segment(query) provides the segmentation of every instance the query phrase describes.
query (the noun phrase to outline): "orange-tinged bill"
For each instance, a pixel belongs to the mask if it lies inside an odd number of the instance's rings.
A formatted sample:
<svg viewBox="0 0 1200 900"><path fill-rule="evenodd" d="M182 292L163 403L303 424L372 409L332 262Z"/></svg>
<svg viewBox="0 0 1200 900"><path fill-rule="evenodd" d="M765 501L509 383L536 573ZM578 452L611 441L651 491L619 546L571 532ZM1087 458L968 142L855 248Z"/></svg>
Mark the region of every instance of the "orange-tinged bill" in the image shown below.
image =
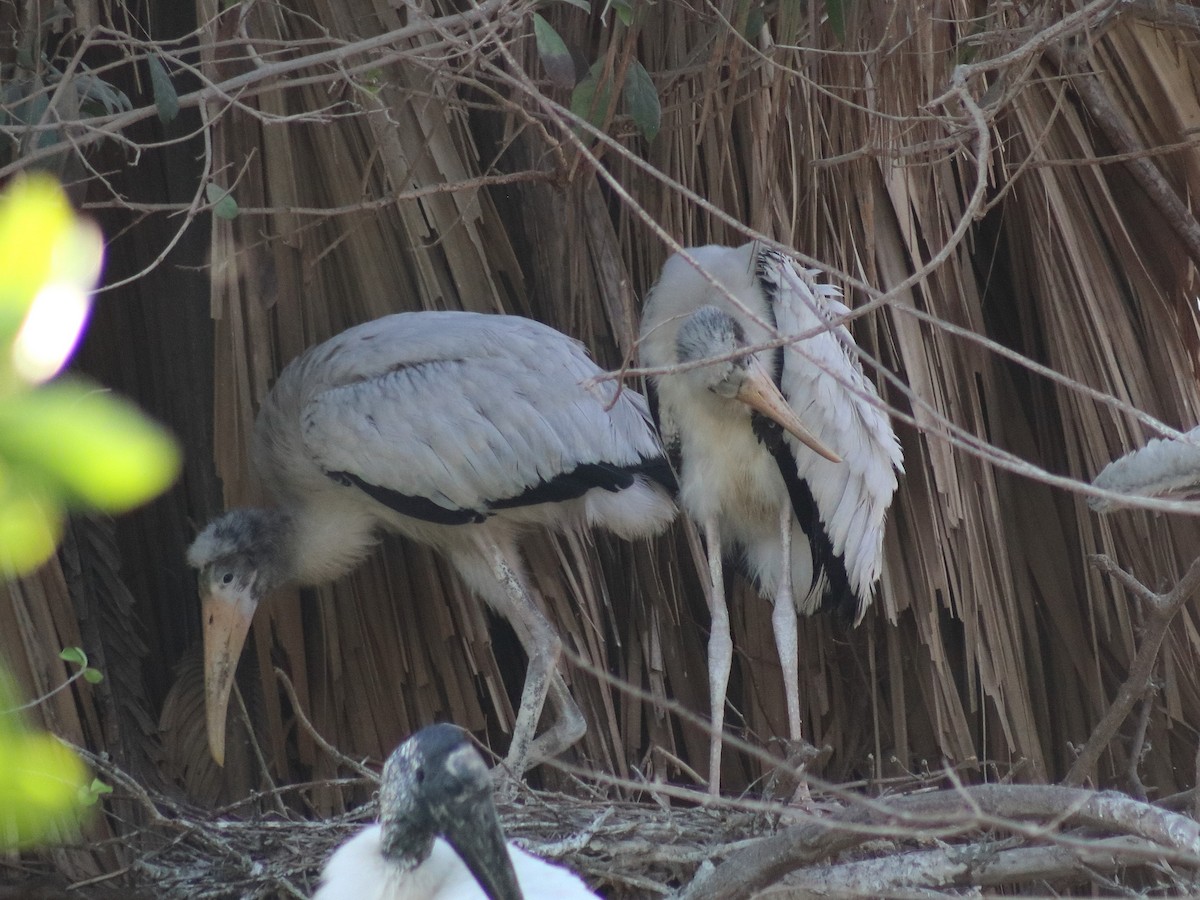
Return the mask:
<svg viewBox="0 0 1200 900"><path fill-rule="evenodd" d="M761 364L756 360L751 360L747 375L736 396L739 401L774 421L819 455L835 463L839 463L843 460L836 452L829 448L810 430L801 421Z"/></svg>
<svg viewBox="0 0 1200 900"><path fill-rule="evenodd" d="M226 593L216 587L202 602L207 736L212 757L219 765L224 766L227 710L239 658L251 624L255 602L244 594L234 592Z"/></svg>

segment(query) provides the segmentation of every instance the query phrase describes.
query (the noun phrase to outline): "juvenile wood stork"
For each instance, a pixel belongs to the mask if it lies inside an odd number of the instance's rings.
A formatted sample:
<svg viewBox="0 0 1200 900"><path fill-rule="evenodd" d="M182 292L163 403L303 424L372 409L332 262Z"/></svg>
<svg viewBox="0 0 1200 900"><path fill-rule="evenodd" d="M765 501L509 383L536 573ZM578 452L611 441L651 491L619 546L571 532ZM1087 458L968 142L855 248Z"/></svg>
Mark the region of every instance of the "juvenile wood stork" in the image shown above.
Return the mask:
<svg viewBox="0 0 1200 900"><path fill-rule="evenodd" d="M791 741L801 740L796 615L827 607L858 623L864 614L881 571L883 524L902 466L900 447L885 413L867 400L877 395L848 346L853 340L842 325L784 348L739 352L782 336L809 333L847 312L835 287L815 283L814 272L797 267L779 253L749 243L738 248L707 246L688 250L696 265L677 254L668 259L645 304L639 346L643 365L657 369L717 358L712 364L652 377L664 442L680 454L680 503L704 531L708 557L712 619L708 655L713 734L710 752L709 791L719 793L722 727L732 650L723 573L723 553L739 552L747 574L774 603L772 621L783 674Z"/></svg>
<svg viewBox="0 0 1200 900"><path fill-rule="evenodd" d="M457 726L442 724L423 728L398 747L387 760L382 777L379 821L342 845L327 861L315 900L507 900L573 900L596 897L576 875L505 842L491 795L492 786L484 760Z"/></svg>
<svg viewBox="0 0 1200 900"><path fill-rule="evenodd" d="M189 562L199 570L204 628L207 730L212 755L222 763L227 705L236 666L253 615L263 595L283 583L323 584L350 570L369 552L381 527L432 546L447 556L466 584L512 624L530 660L507 761L514 776L576 742L587 728L557 669L559 638L527 591L517 539L531 526L563 530L599 525L627 539L658 533L674 518L673 481L641 395L607 384L589 388L582 384L600 372L580 344L548 326L520 317L458 312L413 312L390 315L349 329L302 354L285 368L256 418L250 460L278 507L230 511L207 526L189 549ZM558 709L558 720L534 741L534 734L548 691Z"/></svg>

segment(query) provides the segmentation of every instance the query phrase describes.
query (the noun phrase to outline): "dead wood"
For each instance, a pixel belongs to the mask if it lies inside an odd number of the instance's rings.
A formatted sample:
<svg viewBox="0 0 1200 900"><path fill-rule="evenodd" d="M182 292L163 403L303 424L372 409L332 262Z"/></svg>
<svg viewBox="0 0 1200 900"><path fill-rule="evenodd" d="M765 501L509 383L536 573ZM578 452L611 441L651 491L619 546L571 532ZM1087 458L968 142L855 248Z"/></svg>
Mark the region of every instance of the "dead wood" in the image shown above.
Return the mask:
<svg viewBox="0 0 1200 900"><path fill-rule="evenodd" d="M1200 558L1193 562L1186 574L1168 594L1155 594L1105 556L1098 556L1092 559L1097 568L1121 583L1142 602L1145 608L1146 621L1129 674L1111 705L1088 739L1064 780L1066 785L1077 785L1094 776L1096 763L1137 701L1145 696L1160 649L1172 619L1200 585Z"/></svg>
<svg viewBox="0 0 1200 900"><path fill-rule="evenodd" d="M982 785L890 798L867 803L827 819L806 822L757 841L730 856L706 877L699 879L682 895L689 900L733 900L754 895L798 868L810 865L861 844L881 832L928 840L962 834L974 828L987 827L1009 830L1030 837L1057 838L1061 828L1084 827L1140 838L1183 855L1200 867L1200 826L1194 820L1150 806L1120 794L1054 786Z"/></svg>

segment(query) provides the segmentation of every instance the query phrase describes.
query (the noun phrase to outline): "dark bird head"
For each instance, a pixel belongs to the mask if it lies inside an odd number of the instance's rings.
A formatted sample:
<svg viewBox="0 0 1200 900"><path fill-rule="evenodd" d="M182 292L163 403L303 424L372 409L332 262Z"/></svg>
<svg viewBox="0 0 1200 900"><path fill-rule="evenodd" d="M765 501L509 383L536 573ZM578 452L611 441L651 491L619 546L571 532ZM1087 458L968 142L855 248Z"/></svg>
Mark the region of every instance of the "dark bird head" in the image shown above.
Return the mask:
<svg viewBox="0 0 1200 900"><path fill-rule="evenodd" d="M383 855L406 870L417 867L430 855L435 836L445 839L453 848L492 900L521 900L522 896L492 799L492 783L489 770L463 730L454 725L438 724L419 730L393 752L384 767L380 797Z"/></svg>
<svg viewBox="0 0 1200 900"><path fill-rule="evenodd" d="M266 593L286 580L288 568L288 519L277 511L261 509L243 509L229 512L210 523L196 538L186 554L189 564L197 569L202 609L205 667L206 710L210 751L219 765L224 763L226 712L238 661L256 608Z"/></svg>

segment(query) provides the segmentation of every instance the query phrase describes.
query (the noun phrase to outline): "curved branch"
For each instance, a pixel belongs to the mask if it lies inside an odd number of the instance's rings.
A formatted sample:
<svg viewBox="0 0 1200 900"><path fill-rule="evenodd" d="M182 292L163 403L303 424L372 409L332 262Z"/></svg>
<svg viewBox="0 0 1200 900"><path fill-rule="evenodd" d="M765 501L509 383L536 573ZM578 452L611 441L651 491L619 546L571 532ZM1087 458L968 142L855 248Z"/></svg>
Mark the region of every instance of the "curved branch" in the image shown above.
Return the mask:
<svg viewBox="0 0 1200 900"><path fill-rule="evenodd" d="M823 820L789 828L733 853L704 879L695 883L682 895L688 900L749 897L801 866L809 865L869 840L873 827L907 826L916 837L923 830L969 829L983 825L1052 838L1062 826L1084 826L1137 837L1182 854L1200 864L1200 824L1183 816L1168 812L1117 793L1056 786L980 785L956 790L947 790L890 799Z"/></svg>

